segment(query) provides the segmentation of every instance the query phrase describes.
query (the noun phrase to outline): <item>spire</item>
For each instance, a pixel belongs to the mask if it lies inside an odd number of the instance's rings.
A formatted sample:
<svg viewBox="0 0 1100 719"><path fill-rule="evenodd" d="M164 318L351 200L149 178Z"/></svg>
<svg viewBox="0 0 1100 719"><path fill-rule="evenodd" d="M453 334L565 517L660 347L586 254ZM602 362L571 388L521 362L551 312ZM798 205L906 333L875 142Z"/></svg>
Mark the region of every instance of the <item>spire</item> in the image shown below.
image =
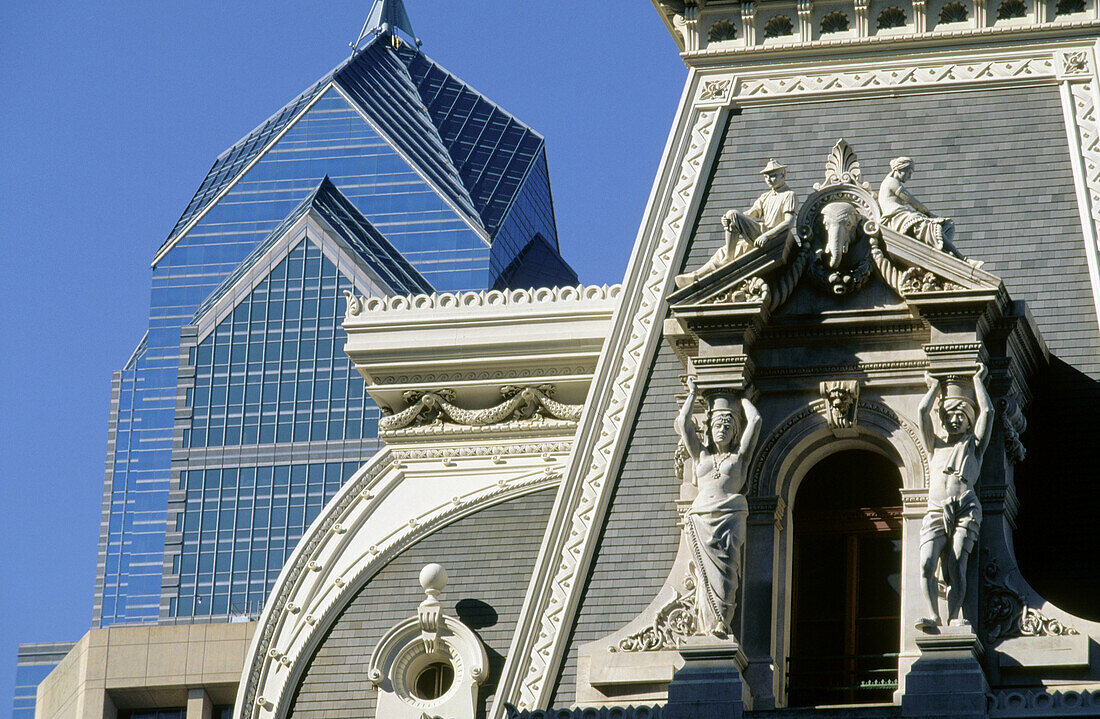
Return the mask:
<svg viewBox="0 0 1100 719"><path fill-rule="evenodd" d="M350 45L354 51L365 38L384 33L388 33L396 43L396 36L395 30L400 30L409 37L414 39L418 48L421 44L421 40L414 34L403 0L374 0L371 10L357 40Z"/></svg>

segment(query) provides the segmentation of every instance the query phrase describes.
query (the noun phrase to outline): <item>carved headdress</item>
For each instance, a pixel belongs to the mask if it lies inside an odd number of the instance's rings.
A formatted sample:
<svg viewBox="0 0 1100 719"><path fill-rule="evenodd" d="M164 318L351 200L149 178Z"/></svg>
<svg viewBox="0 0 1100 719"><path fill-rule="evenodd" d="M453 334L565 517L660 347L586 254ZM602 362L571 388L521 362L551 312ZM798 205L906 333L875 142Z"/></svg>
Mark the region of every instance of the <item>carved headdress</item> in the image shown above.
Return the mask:
<svg viewBox="0 0 1100 719"><path fill-rule="evenodd" d="M944 412L954 409L962 409L968 418L972 426L976 419L977 415L977 407L975 402L966 390L963 384L956 381L948 381L945 385L941 403L941 408Z"/></svg>
<svg viewBox="0 0 1100 719"><path fill-rule="evenodd" d="M913 160L909 157L904 156L893 159L890 163L890 171L899 171L912 168L914 164Z"/></svg>

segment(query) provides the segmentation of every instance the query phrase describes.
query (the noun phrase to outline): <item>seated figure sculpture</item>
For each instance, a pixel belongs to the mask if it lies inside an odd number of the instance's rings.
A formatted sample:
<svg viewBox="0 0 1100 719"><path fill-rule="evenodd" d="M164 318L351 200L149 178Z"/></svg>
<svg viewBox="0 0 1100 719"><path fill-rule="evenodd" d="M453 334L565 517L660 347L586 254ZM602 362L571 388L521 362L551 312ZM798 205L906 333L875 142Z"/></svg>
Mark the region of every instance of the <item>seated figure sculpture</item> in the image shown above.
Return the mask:
<svg viewBox="0 0 1100 719"><path fill-rule="evenodd" d="M914 170L914 161L908 157L900 157L890 161L890 171L880 185L878 201L882 213L881 224L900 233L908 235L942 251L947 252L961 259L965 259L953 245L954 227L951 219L932 216L931 211L906 189L905 184L911 177Z"/></svg>
<svg viewBox="0 0 1100 719"><path fill-rule="evenodd" d="M940 418L947 436L942 440L933 430L930 411L941 388L940 380L930 379L930 389L919 405L920 425L925 443L931 450L928 502L920 533L920 563L927 614L916 622L916 628L926 632L933 632L942 625L939 611L937 565L947 587L948 623L953 626L964 626L969 623L962 617L962 606L966 591L966 574L968 559L978 538L983 513L975 487L992 431L993 406L983 383L987 371L983 364L973 376L973 389L976 403L965 394L961 384L949 383L940 403Z"/></svg>
<svg viewBox="0 0 1100 719"><path fill-rule="evenodd" d="M755 247L762 247L775 237L788 237L792 228L797 201L794 193L785 182L786 167L772 158L761 172L770 190L758 197L748 211L729 210L722 218L725 242L704 265L693 271L676 276L675 283L678 288L686 287L701 277L732 262Z"/></svg>
<svg viewBox="0 0 1100 719"><path fill-rule="evenodd" d="M740 400L747 420L738 440L735 406L730 395L718 395L710 398L705 442L700 440L691 417L697 393L695 379L688 377L688 397L677 419L676 428L691 458L691 467L698 494L687 511L684 522L684 538L690 549L695 596L695 633L726 638L736 605L741 566L741 552L747 529L748 505L743 492L747 479L748 461L759 435L761 418L754 405L745 397Z"/></svg>

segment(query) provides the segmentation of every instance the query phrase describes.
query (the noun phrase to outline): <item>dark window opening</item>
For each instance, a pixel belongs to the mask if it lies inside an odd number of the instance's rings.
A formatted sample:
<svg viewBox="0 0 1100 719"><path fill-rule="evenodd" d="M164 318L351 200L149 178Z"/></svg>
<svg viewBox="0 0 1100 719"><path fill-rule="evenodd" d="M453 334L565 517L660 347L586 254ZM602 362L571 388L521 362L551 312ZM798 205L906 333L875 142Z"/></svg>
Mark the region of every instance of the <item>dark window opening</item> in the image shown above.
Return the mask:
<svg viewBox="0 0 1100 719"><path fill-rule="evenodd" d="M959 2L949 2L942 7L939 16L939 22L945 24L950 23L963 22L968 19L968 10L965 5Z"/></svg>
<svg viewBox="0 0 1100 719"><path fill-rule="evenodd" d="M877 24L877 29L888 29L906 26L906 17L904 11L898 7L892 6L883 10L878 17Z"/></svg>
<svg viewBox="0 0 1100 719"><path fill-rule="evenodd" d="M787 663L787 687L788 707L890 702L897 687L898 654L900 646L901 512L899 471L891 461L871 451L851 450L832 454L812 468L798 489L793 512L794 551L791 648Z"/></svg>
<svg viewBox="0 0 1100 719"><path fill-rule="evenodd" d="M719 20L710 27L708 34L708 38L709 42L719 42L736 39L737 35L736 26L728 20Z"/></svg>
<svg viewBox="0 0 1100 719"><path fill-rule="evenodd" d="M1086 10L1085 0L1060 0L1056 5L1055 13L1057 16L1080 13Z"/></svg>
<svg viewBox="0 0 1100 719"><path fill-rule="evenodd" d="M822 18L820 29L822 35L847 31L850 27L850 22L848 17L844 12L835 11L827 14Z"/></svg>
<svg viewBox="0 0 1100 719"><path fill-rule="evenodd" d="M769 38L787 36L793 35L793 24L790 18L781 14L770 19L765 26L764 31L764 37Z"/></svg>
<svg viewBox="0 0 1100 719"><path fill-rule="evenodd" d="M997 17L1000 20L1026 17L1027 13L1027 8L1023 0L1005 0L998 6Z"/></svg>
<svg viewBox="0 0 1100 719"><path fill-rule="evenodd" d="M443 662L434 662L425 667L417 676L414 686L414 695L421 700L434 700L444 695L450 688L454 679L454 670L450 664Z"/></svg>

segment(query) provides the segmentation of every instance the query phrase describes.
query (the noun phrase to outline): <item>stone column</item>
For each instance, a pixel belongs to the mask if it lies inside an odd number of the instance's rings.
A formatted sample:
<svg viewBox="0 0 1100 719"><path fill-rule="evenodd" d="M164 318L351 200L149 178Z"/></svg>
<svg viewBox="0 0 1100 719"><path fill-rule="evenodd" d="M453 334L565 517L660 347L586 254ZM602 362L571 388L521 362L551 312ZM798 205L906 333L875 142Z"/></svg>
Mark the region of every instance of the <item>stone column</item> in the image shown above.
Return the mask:
<svg viewBox="0 0 1100 719"><path fill-rule="evenodd" d="M189 689L186 710L186 719L212 719L213 715L213 703L209 696L202 687Z"/></svg>
<svg viewBox="0 0 1100 719"><path fill-rule="evenodd" d="M779 496L750 497L747 535L745 549L744 582L742 600L742 625L740 635L747 662L744 674L756 710L774 709L775 703L775 663L773 652L775 572L777 564L776 549L786 507Z"/></svg>

